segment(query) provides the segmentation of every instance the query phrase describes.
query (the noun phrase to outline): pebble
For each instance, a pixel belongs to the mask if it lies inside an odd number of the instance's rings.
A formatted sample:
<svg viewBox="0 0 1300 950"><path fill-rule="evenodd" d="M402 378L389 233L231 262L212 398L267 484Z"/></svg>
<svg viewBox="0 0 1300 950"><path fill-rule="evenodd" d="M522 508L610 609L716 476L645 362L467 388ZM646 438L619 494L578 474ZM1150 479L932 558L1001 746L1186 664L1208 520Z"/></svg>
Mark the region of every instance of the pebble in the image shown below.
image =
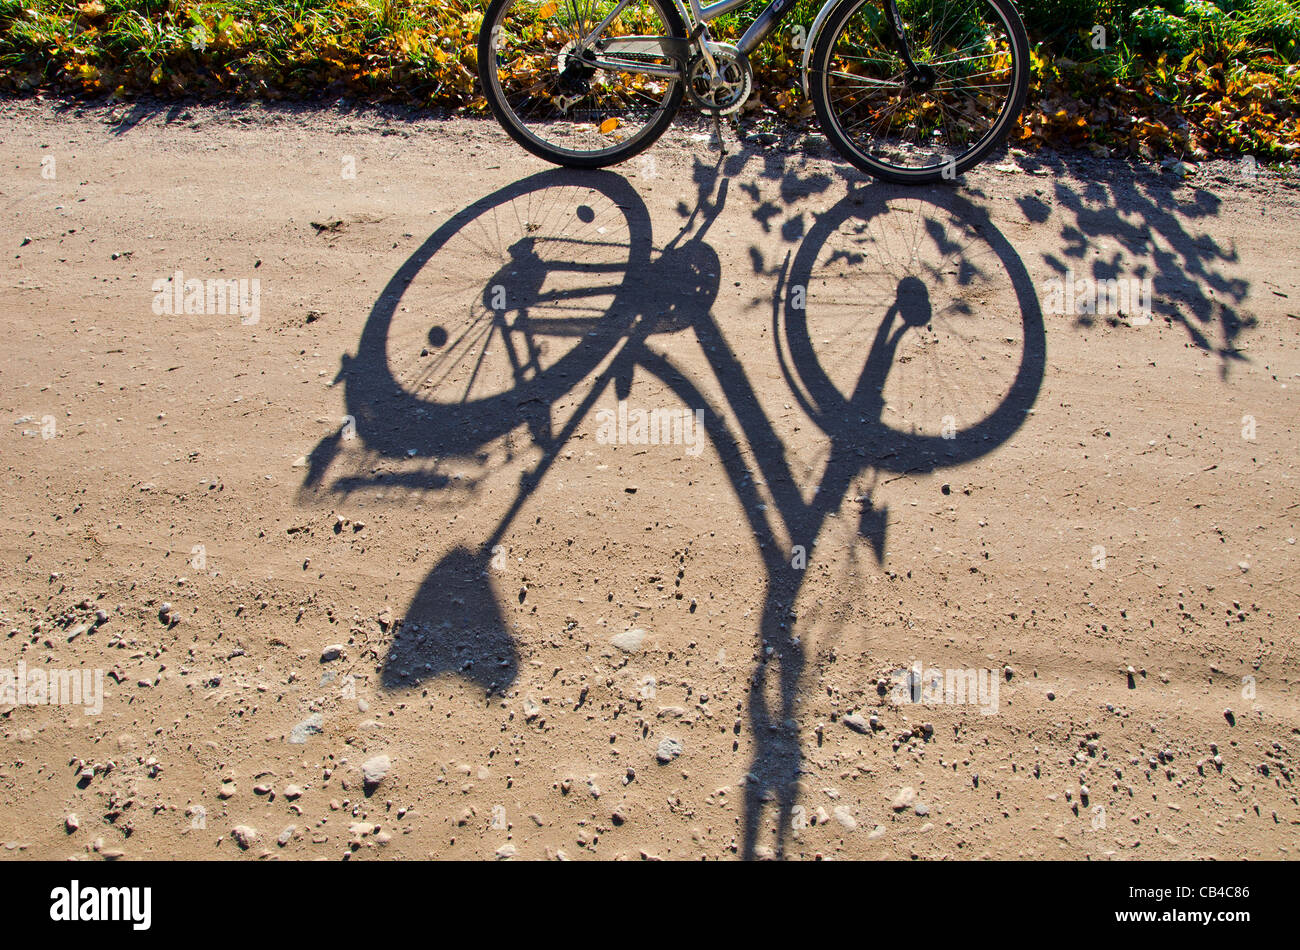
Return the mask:
<svg viewBox="0 0 1300 950"><path fill-rule="evenodd" d="M74 812L65 817L65 827L69 833L74 832L79 828L80 824L79 818Z"/></svg>
<svg viewBox="0 0 1300 950"><path fill-rule="evenodd" d="M517 849L513 844L507 843L496 850L495 855L498 860L508 860L514 858L517 853Z"/></svg>
<svg viewBox="0 0 1300 950"><path fill-rule="evenodd" d="M841 806L833 808L833 814L836 820L846 829L851 831L856 829L857 823L851 812L846 806Z"/></svg>
<svg viewBox="0 0 1300 950"><path fill-rule="evenodd" d="M639 628L634 628L612 637L610 641L612 645L625 652L632 653L636 652L641 648L646 636L646 630Z"/></svg>
<svg viewBox="0 0 1300 950"><path fill-rule="evenodd" d="M296 831L296 825L291 824L281 831L277 838L277 844L281 847L286 846L292 839Z"/></svg>
<svg viewBox="0 0 1300 950"><path fill-rule="evenodd" d="M285 787L284 792L286 799L291 800L297 799L303 794L303 790L299 786L292 784Z"/></svg>
<svg viewBox="0 0 1300 950"><path fill-rule="evenodd" d="M255 829L250 826L244 825L238 825L233 828L231 832L231 836L236 842L239 847L244 850L248 850L257 839L257 833Z"/></svg>
<svg viewBox="0 0 1300 950"><path fill-rule="evenodd" d="M891 808L896 812L905 810L915 802L916 798L916 792L911 786L906 786L901 788L899 792L891 804Z"/></svg>
<svg viewBox="0 0 1300 950"><path fill-rule="evenodd" d="M369 788L373 788L379 785L387 775L391 767L390 757L386 755L379 755L366 760L362 765L362 775L365 785Z"/></svg>
<svg viewBox="0 0 1300 950"><path fill-rule="evenodd" d="M289 742L295 744L305 744L309 736L319 734L323 731L323 715L315 713L293 727L288 738Z"/></svg>
<svg viewBox="0 0 1300 950"><path fill-rule="evenodd" d="M683 753L683 746L678 740L670 738L664 738L657 747L656 758L662 765L672 761Z"/></svg>
<svg viewBox="0 0 1300 950"><path fill-rule="evenodd" d="M343 655L345 648L342 644L332 644L325 647L321 654L320 660L322 663L331 662L338 659Z"/></svg>
<svg viewBox="0 0 1300 950"><path fill-rule="evenodd" d="M844 724L853 731L864 734L868 733L872 730L872 726L862 717L856 713L852 713L843 717Z"/></svg>
<svg viewBox="0 0 1300 950"><path fill-rule="evenodd" d="M930 811L929 806L923 803L917 803L914 808L914 813L920 817L925 817L929 815Z"/></svg>
<svg viewBox="0 0 1300 950"><path fill-rule="evenodd" d="M224 800L232 797L236 794L237 788L235 782L227 782L222 784L217 796Z"/></svg>

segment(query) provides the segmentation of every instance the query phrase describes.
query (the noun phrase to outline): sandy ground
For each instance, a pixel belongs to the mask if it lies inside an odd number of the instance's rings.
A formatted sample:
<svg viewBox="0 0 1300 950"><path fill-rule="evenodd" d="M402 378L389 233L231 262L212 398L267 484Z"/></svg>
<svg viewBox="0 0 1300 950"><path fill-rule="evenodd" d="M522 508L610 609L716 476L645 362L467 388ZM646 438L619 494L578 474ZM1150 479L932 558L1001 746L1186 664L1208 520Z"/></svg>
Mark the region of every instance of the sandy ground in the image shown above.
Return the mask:
<svg viewBox="0 0 1300 950"><path fill-rule="evenodd" d="M1292 857L1300 845L1296 478L1300 433L1300 191L1267 172L1221 162L1193 174L1051 154L997 158L952 187L904 190L867 182L828 156L823 143L736 142L723 162L699 130L683 124L644 157L603 175L548 170L489 123L342 108L74 107L8 102L0 121L3 370L0 437L0 668L0 856L53 858L1038 858ZM1095 315L1063 313L1055 277L1151 279L1151 320L1131 303ZM43 704L34 683L73 670L103 677L102 702ZM188 281L244 280L244 309L198 294L189 313L162 284L180 270ZM665 438L652 443L639 423L655 410Z"/></svg>

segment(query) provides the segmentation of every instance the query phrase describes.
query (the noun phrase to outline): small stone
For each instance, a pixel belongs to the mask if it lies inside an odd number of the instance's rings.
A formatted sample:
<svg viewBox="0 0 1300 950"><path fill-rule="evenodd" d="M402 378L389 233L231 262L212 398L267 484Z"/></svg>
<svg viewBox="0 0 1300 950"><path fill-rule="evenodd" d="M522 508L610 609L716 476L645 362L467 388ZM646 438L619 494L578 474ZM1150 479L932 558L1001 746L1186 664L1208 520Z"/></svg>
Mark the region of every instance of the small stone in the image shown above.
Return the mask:
<svg viewBox="0 0 1300 950"><path fill-rule="evenodd" d="M320 659L321 663L331 662L338 659L343 655L345 648L343 644L332 644L325 647L322 651Z"/></svg>
<svg viewBox="0 0 1300 950"><path fill-rule="evenodd" d="M678 740L670 738L664 738L659 744L657 748L656 755L657 760L663 765L672 761L683 753L683 746Z"/></svg>
<svg viewBox="0 0 1300 950"><path fill-rule="evenodd" d="M285 847L292 839L296 831L296 826L291 824L284 828L277 837L277 844L281 847Z"/></svg>
<svg viewBox="0 0 1300 950"><path fill-rule="evenodd" d="M287 799L292 801L298 798L303 794L303 790L298 786L294 784L290 784L284 788L284 794Z"/></svg>
<svg viewBox="0 0 1300 950"><path fill-rule="evenodd" d="M74 812L65 817L65 824L66 830L70 833L74 832L79 829L80 823L79 818Z"/></svg>
<svg viewBox="0 0 1300 950"><path fill-rule="evenodd" d="M869 733L872 729L871 725L863 717L856 713L851 713L843 717L844 724L853 731L864 734Z"/></svg>
<svg viewBox="0 0 1300 950"><path fill-rule="evenodd" d="M896 812L903 811L912 805L916 799L916 792L911 786L906 786L901 788L899 792L891 804L891 808Z"/></svg>
<svg viewBox="0 0 1300 950"><path fill-rule="evenodd" d="M265 783L260 783L253 788L254 793L258 795L265 795L270 794L272 790L272 785Z"/></svg>
<svg viewBox="0 0 1300 950"><path fill-rule="evenodd" d="M316 713L293 727L288 738L289 742L295 744L305 744L309 736L319 734L323 731L323 715Z"/></svg>
<svg viewBox="0 0 1300 950"><path fill-rule="evenodd" d="M847 830L851 831L856 829L857 823L849 809L845 806L841 805L833 808L833 814L836 820Z"/></svg>
<svg viewBox="0 0 1300 950"><path fill-rule="evenodd" d="M929 806L923 803L917 803L914 807L914 813L920 817L925 817L929 815L930 811Z"/></svg>
<svg viewBox="0 0 1300 950"><path fill-rule="evenodd" d="M244 825L238 825L233 828L231 832L231 836L242 850L248 850L256 841L258 836L256 830L250 826Z"/></svg>
<svg viewBox="0 0 1300 950"><path fill-rule="evenodd" d="M222 784L218 793L219 798L224 800L235 796L237 789L236 783L232 782L227 782Z"/></svg>
<svg viewBox="0 0 1300 950"><path fill-rule="evenodd" d="M517 850L514 844L506 843L496 850L495 855L497 860L509 860L515 857Z"/></svg>
<svg viewBox="0 0 1300 950"><path fill-rule="evenodd" d="M625 652L632 653L636 652L641 648L646 636L646 631L640 628L633 628L612 637L610 641L612 645Z"/></svg>
<svg viewBox="0 0 1300 950"><path fill-rule="evenodd" d="M160 607L158 613L159 620L165 624L171 624L173 617L173 606L168 602L164 602Z"/></svg>
<svg viewBox="0 0 1300 950"><path fill-rule="evenodd" d="M874 829L868 834L868 839L877 839L883 837L886 833L886 828L882 825L876 825Z"/></svg>
<svg viewBox="0 0 1300 950"><path fill-rule="evenodd" d="M379 755L366 760L362 766L362 774L365 785L371 789L378 786L387 775L391 767L390 757L386 755Z"/></svg>

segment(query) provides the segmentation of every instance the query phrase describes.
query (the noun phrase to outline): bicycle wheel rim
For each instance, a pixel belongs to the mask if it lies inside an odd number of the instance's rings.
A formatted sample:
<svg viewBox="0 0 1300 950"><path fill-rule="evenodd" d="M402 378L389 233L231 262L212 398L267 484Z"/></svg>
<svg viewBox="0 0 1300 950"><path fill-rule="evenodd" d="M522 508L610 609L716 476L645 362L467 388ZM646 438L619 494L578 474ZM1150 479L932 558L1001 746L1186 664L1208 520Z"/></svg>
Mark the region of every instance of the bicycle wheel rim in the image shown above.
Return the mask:
<svg viewBox="0 0 1300 950"><path fill-rule="evenodd" d="M590 164L637 152L655 139L675 112L681 96L680 80L585 65L574 44L588 33L616 8L616 0L505 0L490 23L484 23L486 57L479 73L502 121L537 152L560 161ZM616 16L600 36L607 39L631 35L672 37L681 31L661 0L635 0ZM646 63L666 68L675 66L667 56L645 55Z"/></svg>
<svg viewBox="0 0 1300 950"><path fill-rule="evenodd" d="M796 399L824 431L875 440L877 468L899 471L923 471L976 459L999 445L1022 424L1042 385L1046 354L1046 336L1036 290L1020 258L1004 235L989 226L988 212L947 189L930 196L882 186L865 207L846 199L821 216L804 240L790 268L777 345L784 372ZM963 359L927 388L918 374L935 370L937 362L923 358L931 324L948 338L935 357ZM868 380L861 375L874 339L884 324L902 344L882 354L883 379ZM922 285L929 298L930 320L908 319L910 306L901 290ZM967 297L985 297L998 313L958 307ZM981 344L966 352L958 348L964 339ZM910 410L905 400L919 401L919 412ZM995 366L984 358L1001 355Z"/></svg>
<svg viewBox="0 0 1300 950"><path fill-rule="evenodd" d="M369 449L400 458L410 454L412 426L435 435L439 454L469 454L519 424L519 405L535 400L549 406L604 357L627 325L626 311L617 305L627 270L649 259L651 227L643 206L626 180L611 173L550 170L538 174L485 197L452 216L414 252L381 293L362 332L356 356L346 359L346 403ZM472 347L502 347L500 315L492 305L496 275L504 273L502 311L511 313L510 332L525 332L516 321L522 304L530 310L529 319L535 326L545 316L552 324L543 328L558 348L539 357L539 366L502 385L492 385L484 367L467 387L467 373L448 375L439 363L458 341L468 345L459 366L472 366L479 354ZM518 300L518 267L511 251L522 236L576 238L553 246L571 249L577 263L596 261L598 267L569 271L569 282L589 290L597 281L604 290L578 298L572 314L554 312L563 303L541 286L531 300ZM447 262L447 251L472 239L484 250L475 264L470 254ZM425 296L421 286L446 276L459 287ZM446 324L458 314L485 331L477 337ZM437 379L456 384L441 392L426 384ZM568 332L554 323L571 316L575 322ZM621 271L598 266L608 261L626 263ZM497 233L485 241L480 221ZM441 325L447 332L429 340L429 333ZM536 216L527 210L542 205Z"/></svg>
<svg viewBox="0 0 1300 950"><path fill-rule="evenodd" d="M894 47L875 0L858 0L829 28L817 68L825 121L829 123L844 152L869 170L895 181L923 181L954 177L980 160L1002 140L1021 110L1027 81L1027 46L1015 11L993 0L898 0L914 62L934 75L932 89L913 89L906 80L906 66Z"/></svg>

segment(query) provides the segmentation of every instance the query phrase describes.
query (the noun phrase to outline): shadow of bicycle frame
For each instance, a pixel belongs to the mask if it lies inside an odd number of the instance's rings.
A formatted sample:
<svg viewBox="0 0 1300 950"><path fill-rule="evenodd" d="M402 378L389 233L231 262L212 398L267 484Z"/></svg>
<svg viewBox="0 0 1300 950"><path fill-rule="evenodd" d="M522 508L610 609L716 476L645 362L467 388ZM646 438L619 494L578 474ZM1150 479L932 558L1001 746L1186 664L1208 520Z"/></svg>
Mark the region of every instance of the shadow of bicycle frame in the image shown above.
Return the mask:
<svg viewBox="0 0 1300 950"><path fill-rule="evenodd" d="M387 340L404 293L454 235L490 210L541 189L576 186L598 190L626 215L630 253L649 260L652 248L650 212L627 180L611 172L548 171L517 182L470 205L435 231L395 273L372 308L355 353L341 361L346 405L366 452L398 460L418 454L469 457L524 423L541 454L538 463L523 475L510 508L476 551L457 546L429 573L398 624L382 667L382 685L397 690L450 671L473 681L489 693L506 691L518 677L518 656L488 570L493 549L578 427L609 387L625 399L636 369L653 374L687 406L703 407L707 435L758 544L766 580L748 713L754 755L745 782L744 857L754 857L766 805L777 805L777 854L782 852L802 762L796 702L807 659L789 617L806 573L793 569L771 519L778 515L786 537L811 547L864 468L918 474L971 461L994 450L1014 434L1037 398L1045 367L1045 335L1037 295L1021 260L981 207L953 190L912 191L877 185L855 189L815 220L795 252L773 269L772 330L786 344L777 351L781 372L803 408L821 428L830 453L821 482L806 501L775 426L762 409L747 369L727 345L711 311L720 279L719 258L704 236L726 202L729 185L721 167L697 166L698 200L685 225L651 268L627 274L612 305L552 365L498 394L437 411L392 374ZM931 316L928 284L914 273L899 273L894 303L882 314L863 316L879 321L855 385L844 392L822 368L807 325L807 311L788 306L791 288L812 286L822 246L839 228L890 213L889 201L902 195L932 209L926 236L955 257L958 272L977 266L964 258L962 241L981 239L1004 273L1023 325L1018 366L1000 404L958 438L896 431L881 424L884 385L894 365L900 338L926 325ZM670 359L647 344L653 333L690 331L699 342L727 405L718 405ZM325 480L346 436L340 431L321 441L310 455L303 492L347 492L366 484L363 476ZM868 501L861 513L860 530L879 558L884 549L887 518ZM563 395L585 388L585 394L566 420L553 419L551 409ZM418 472L407 476L410 485L433 492L446 486L445 476ZM760 477L776 502L771 513L754 484ZM503 251L523 260L532 250L509 241Z"/></svg>

